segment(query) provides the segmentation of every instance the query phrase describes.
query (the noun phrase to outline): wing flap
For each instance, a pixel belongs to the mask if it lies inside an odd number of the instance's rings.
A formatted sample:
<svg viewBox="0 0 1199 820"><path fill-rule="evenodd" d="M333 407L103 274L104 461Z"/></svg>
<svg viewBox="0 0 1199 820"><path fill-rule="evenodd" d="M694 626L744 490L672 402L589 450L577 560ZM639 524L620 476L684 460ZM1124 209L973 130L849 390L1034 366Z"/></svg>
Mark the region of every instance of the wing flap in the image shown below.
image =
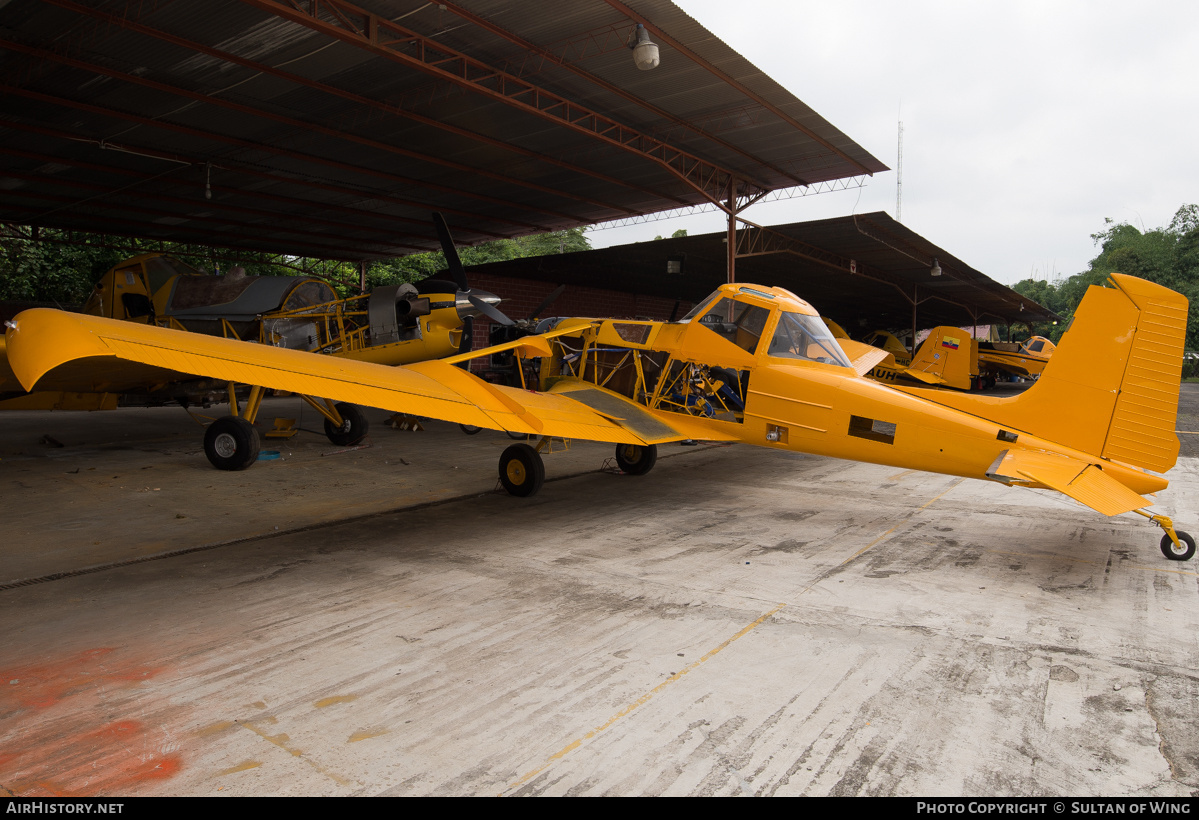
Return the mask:
<svg viewBox="0 0 1199 820"><path fill-rule="evenodd" d="M573 379L562 379L554 384L549 392L579 402L634 434L648 444L662 443L687 439L718 440L735 440L734 436L729 435L702 423L702 419L674 413L653 412L622 395L581 380Z"/></svg>

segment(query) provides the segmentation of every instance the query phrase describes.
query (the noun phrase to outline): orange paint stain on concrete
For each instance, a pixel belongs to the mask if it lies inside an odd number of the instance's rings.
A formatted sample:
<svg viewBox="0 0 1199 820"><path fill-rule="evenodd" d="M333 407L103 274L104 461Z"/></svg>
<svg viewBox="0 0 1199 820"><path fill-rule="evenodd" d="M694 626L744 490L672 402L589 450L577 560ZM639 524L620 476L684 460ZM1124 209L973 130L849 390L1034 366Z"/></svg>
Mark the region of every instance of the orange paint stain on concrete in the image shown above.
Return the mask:
<svg viewBox="0 0 1199 820"><path fill-rule="evenodd" d="M184 764L169 730L159 724L150 729L139 720L123 719L121 703L126 712L135 705L139 716L153 711L154 703L141 700L138 693L120 694L159 674L164 667L145 664L113 648L101 647L40 663L6 667L0 670L0 737L4 737L4 750L0 757L0 781L15 796L92 796L137 794L139 786L167 779L179 772Z"/></svg>
<svg viewBox="0 0 1199 820"><path fill-rule="evenodd" d="M53 796L61 797L136 793L139 785L172 777L182 769L182 760L179 754L162 750L155 737L140 722L126 720L114 722L77 734L38 730L22 736L23 746L0 770L0 780L18 797Z"/></svg>
<svg viewBox="0 0 1199 820"><path fill-rule="evenodd" d="M6 707L24 710L44 710L77 693L98 686L133 684L157 675L162 669L141 664L123 662L111 657L114 649L105 647L85 651L58 661L12 668L0 669L0 710L9 711Z"/></svg>

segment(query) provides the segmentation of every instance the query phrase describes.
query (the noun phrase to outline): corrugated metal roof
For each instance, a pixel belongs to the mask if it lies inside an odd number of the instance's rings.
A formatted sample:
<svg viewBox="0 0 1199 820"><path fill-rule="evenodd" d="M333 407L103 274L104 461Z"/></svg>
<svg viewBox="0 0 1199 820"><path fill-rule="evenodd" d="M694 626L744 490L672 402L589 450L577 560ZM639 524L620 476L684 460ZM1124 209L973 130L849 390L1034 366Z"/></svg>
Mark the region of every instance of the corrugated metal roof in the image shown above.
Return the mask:
<svg viewBox="0 0 1199 820"><path fill-rule="evenodd" d="M768 227L773 239L764 253L736 259L736 281L787 288L812 304L820 313L844 325L851 334L878 329L911 329L915 302L917 327L1044 321L1057 321L1060 317L994 280L882 212ZM696 302L726 281L726 249L724 232L623 245L584 252L528 258L471 267L470 272L580 286L588 286ZM665 265L670 257L684 257L683 276L668 274ZM933 259L940 265L941 276L931 275ZM494 289L503 297L502 286Z"/></svg>
<svg viewBox="0 0 1199 820"><path fill-rule="evenodd" d="M300 9L276 0L220 0L198 3L130 3L113 0L11 0L0 8L0 221L160 238L331 258L392 256L437 247L428 212L443 210L463 243L582 225L702 202L734 178L745 195L884 171L885 166L667 0L566 0L553 4L487 0L428 5L410 0L323 0ZM625 43L636 22L644 23L662 52L658 69L637 71Z"/></svg>

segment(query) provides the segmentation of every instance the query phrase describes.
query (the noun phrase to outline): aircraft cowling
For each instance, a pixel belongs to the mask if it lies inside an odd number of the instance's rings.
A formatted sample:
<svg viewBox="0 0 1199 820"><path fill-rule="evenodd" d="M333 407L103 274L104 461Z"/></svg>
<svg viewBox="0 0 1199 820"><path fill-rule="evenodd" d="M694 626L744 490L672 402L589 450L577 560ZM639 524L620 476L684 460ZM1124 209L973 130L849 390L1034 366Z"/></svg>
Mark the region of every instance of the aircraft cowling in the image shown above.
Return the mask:
<svg viewBox="0 0 1199 820"><path fill-rule="evenodd" d="M398 285L378 287L371 292L367 307L371 342L372 346L399 342L403 328L410 326L420 317L429 314L431 310L430 298L420 295L415 287L407 283Z"/></svg>

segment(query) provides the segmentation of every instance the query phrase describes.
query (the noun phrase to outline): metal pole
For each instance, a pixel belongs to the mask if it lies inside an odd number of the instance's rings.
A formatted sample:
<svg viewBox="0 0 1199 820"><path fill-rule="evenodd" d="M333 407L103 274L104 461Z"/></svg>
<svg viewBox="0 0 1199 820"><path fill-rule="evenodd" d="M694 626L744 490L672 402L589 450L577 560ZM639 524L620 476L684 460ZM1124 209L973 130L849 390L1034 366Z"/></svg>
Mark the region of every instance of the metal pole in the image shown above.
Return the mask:
<svg viewBox="0 0 1199 820"><path fill-rule="evenodd" d="M730 284L735 283L736 233L736 214L735 179L730 175L728 187L728 212L726 238L727 248L727 277Z"/></svg>

